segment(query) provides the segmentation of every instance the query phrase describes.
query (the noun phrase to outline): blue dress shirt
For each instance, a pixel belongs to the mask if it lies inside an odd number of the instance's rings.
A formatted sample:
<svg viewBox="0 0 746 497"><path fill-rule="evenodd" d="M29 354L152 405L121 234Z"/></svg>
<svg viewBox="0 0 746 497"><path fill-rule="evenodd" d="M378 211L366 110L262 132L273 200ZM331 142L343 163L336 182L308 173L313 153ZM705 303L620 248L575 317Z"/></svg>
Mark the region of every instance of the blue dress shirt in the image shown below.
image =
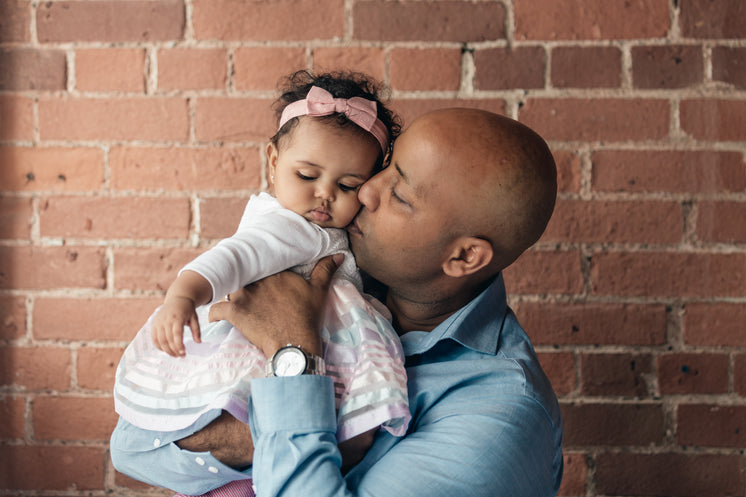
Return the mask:
<svg viewBox="0 0 746 497"><path fill-rule="evenodd" d="M406 437L395 437L381 431L363 460L343 478L339 470L341 461L335 438L336 424L333 385L328 377L312 376L252 380L251 428L255 446L253 476L258 496L321 496L366 495L382 497L420 495L436 496L535 497L556 495L562 476L562 428L558 402L527 337L508 306L501 274L485 291L430 332L409 332L401 337L407 363L409 398L413 418ZM169 433L146 432L120 420L110 443L115 468L137 479L192 495L202 493L232 480L250 477L249 471L235 471L206 453L194 453L179 449L173 441L199 430L218 415L219 411L204 417L192 429Z"/></svg>

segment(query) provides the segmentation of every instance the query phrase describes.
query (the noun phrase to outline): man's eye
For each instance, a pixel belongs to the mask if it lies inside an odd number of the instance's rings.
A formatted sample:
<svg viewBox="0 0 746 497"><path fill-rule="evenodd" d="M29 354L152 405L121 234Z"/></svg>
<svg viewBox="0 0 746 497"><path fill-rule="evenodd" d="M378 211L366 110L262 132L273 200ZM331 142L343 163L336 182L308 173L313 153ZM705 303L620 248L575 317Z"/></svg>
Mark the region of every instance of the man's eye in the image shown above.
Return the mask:
<svg viewBox="0 0 746 497"><path fill-rule="evenodd" d="M400 197L396 192L394 188L392 188L391 191L391 196L399 203L405 205L409 205L409 203Z"/></svg>

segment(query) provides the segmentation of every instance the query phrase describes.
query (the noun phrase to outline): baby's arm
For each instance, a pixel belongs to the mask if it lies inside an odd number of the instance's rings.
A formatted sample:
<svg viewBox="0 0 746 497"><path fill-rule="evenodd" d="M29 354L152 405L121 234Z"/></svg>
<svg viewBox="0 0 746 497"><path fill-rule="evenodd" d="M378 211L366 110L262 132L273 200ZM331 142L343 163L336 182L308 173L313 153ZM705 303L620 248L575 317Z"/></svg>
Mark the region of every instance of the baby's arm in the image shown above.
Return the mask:
<svg viewBox="0 0 746 497"><path fill-rule="evenodd" d="M188 325L191 329L194 342L200 342L200 330L195 307L208 303L212 298L212 288L208 280L196 272L187 270L181 272L174 282L169 287L163 305L158 311L153 320L152 331L153 342L157 348L175 357L185 355L185 349L183 343L183 326Z"/></svg>

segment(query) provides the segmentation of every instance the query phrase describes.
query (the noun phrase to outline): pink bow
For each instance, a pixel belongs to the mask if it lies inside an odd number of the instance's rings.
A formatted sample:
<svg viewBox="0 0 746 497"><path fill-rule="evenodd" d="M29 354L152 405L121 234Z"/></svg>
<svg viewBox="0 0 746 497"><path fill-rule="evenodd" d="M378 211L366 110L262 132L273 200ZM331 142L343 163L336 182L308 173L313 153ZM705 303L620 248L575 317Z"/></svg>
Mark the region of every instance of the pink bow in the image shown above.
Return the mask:
<svg viewBox="0 0 746 497"><path fill-rule="evenodd" d="M334 98L331 93L319 87L313 86L305 99L293 102L284 108L280 121L280 128L288 121L293 118L305 115L318 117L338 113L344 114L347 118L365 130L371 133L378 141L385 156L388 148L388 133L384 125L377 117L377 102L360 97L355 97L348 99Z"/></svg>

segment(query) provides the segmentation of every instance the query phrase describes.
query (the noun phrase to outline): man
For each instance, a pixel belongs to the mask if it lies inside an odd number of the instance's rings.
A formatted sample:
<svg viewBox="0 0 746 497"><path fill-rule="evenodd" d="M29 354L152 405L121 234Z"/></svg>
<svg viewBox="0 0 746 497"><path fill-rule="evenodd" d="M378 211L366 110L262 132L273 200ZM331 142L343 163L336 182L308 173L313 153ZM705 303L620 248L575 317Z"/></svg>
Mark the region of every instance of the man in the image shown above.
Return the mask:
<svg viewBox="0 0 746 497"><path fill-rule="evenodd" d="M418 119L396 141L390 166L367 182L358 193L363 207L349 231L352 249L362 270L387 287L383 299L391 311L405 351L412 422L406 437L396 438L380 432L359 464L343 475L339 468L340 453L335 440L336 423L332 382L327 376L313 374L253 380L251 430L225 416L171 440L156 440L149 454L126 455L138 433L121 422L112 439L112 457L119 469L147 481L148 473L161 475L158 483L185 493L200 493L228 481L248 477L239 470L250 465L258 495L316 496L327 495L406 495L545 496L556 494L562 475L561 422L557 400L527 338L507 304L501 272L540 237L552 213L556 194L556 168L545 142L533 131L511 119L475 109L437 110ZM336 266L329 258L319 263L309 282L284 272L230 296L232 301L213 306L211 318L229 320L270 357L289 343L309 354L321 355L318 322L328 284Z"/></svg>

